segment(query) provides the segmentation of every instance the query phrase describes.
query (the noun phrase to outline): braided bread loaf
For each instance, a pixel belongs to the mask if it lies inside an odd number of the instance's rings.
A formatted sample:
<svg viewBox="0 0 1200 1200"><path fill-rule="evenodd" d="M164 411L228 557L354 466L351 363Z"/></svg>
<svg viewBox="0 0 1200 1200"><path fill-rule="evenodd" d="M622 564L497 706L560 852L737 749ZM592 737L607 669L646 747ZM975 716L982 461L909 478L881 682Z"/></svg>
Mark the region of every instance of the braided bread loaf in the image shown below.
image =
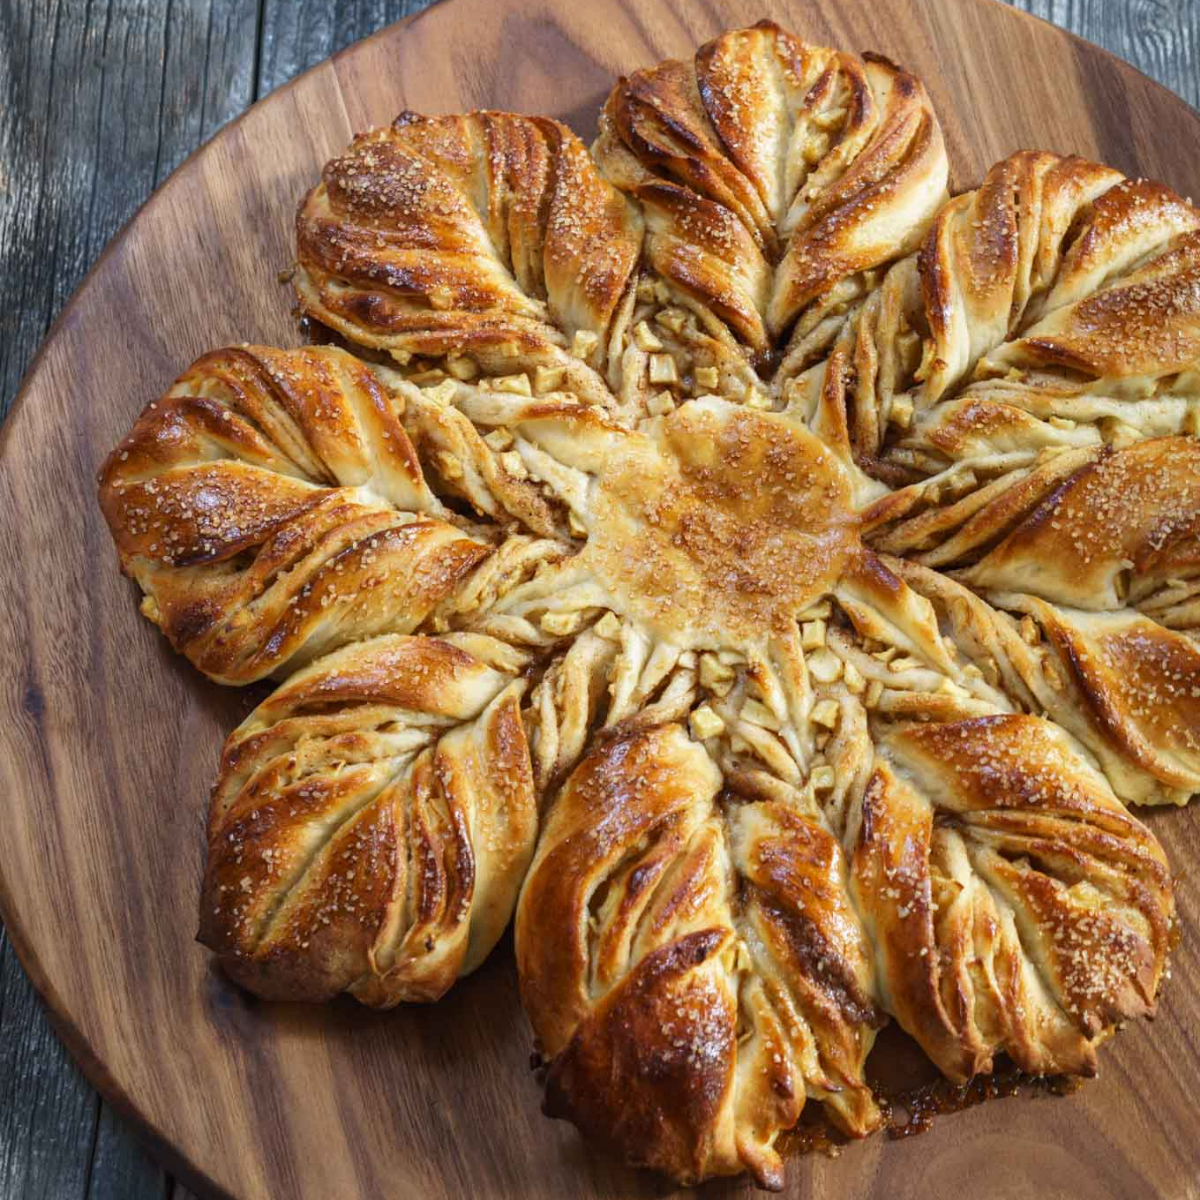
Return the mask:
<svg viewBox="0 0 1200 1200"><path fill-rule="evenodd" d="M299 206L296 288L302 309L349 348L233 348L205 356L141 417L101 471L101 504L146 614L201 671L224 683L283 680L227 741L210 813L200 934L236 981L265 997L319 1000L346 990L371 1006L435 999L488 953L513 913L522 999L548 1068L546 1106L622 1157L688 1181L749 1170L764 1187L782 1184L778 1139L811 1100L845 1136L865 1136L883 1122L866 1063L878 1029L894 1019L952 1081L991 1071L1002 1054L1031 1074L1094 1074L1099 1044L1124 1020L1154 1012L1176 916L1163 850L1126 805L1184 803L1200 785L1200 212L1165 188L1074 157L1024 151L994 166L978 189L948 199L944 142L923 86L891 62L808 46L766 21L617 82L590 153L558 122L495 112L399 121L358 137Z"/></svg>

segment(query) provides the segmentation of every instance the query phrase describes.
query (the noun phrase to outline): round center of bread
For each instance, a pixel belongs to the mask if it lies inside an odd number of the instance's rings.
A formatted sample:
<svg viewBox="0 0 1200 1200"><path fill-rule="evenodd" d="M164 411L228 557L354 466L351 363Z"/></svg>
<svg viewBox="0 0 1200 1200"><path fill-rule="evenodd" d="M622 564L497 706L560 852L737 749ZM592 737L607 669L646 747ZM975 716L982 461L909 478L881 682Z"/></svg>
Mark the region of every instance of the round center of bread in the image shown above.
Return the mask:
<svg viewBox="0 0 1200 1200"><path fill-rule="evenodd" d="M696 648L736 645L784 630L796 615L830 590L858 542L858 525L850 510L850 484L840 460L798 422L782 414L768 413L708 397L688 403L608 457L600 474L587 555L619 607L674 644Z"/></svg>

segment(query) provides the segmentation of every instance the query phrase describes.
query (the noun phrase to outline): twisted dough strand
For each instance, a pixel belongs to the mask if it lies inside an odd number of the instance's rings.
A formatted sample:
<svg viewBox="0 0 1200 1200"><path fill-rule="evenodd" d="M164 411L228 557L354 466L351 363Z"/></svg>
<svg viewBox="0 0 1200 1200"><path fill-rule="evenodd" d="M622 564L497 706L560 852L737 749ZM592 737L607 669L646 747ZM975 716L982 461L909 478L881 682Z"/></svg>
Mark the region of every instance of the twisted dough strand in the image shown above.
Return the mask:
<svg viewBox="0 0 1200 1200"><path fill-rule="evenodd" d="M439 639L390 635L344 648L297 672L243 722L227 741L208 819L209 853L201 905L200 939L215 950L229 976L266 998L325 1000L346 989L371 1006L390 1007L404 1000L434 1000L483 960L505 928L533 848L538 807L518 707L525 685L517 676L527 660L509 647L476 635L451 634Z"/></svg>
<svg viewBox="0 0 1200 1200"><path fill-rule="evenodd" d="M357 343L389 352L403 364L414 354L465 357L498 374L547 367L563 370L574 392L604 404L609 401L604 376L612 327L629 290L642 236L640 217L620 194L602 181L578 138L556 120L480 112L439 118L403 113L392 126L361 135L344 155L327 165L321 184L306 196L297 217L299 263L295 283L305 310Z"/></svg>
<svg viewBox="0 0 1200 1200"><path fill-rule="evenodd" d="M646 215L646 260L671 288L728 325L753 353L762 356L806 306L842 279L876 267L914 249L921 230L945 196L947 166L940 131L920 83L881 58L860 59L803 44L770 21L726 34L699 48L692 64L671 60L622 79L607 101L593 153L607 177L640 202Z"/></svg>
<svg viewBox="0 0 1200 1200"><path fill-rule="evenodd" d="M100 498L124 567L144 591L143 611L197 667L219 682L244 683L290 670L348 641L386 631L411 632L491 554L489 543L451 523L425 483L420 465L384 387L364 365L341 350L234 348L202 357L160 401L152 403L101 469Z"/></svg>

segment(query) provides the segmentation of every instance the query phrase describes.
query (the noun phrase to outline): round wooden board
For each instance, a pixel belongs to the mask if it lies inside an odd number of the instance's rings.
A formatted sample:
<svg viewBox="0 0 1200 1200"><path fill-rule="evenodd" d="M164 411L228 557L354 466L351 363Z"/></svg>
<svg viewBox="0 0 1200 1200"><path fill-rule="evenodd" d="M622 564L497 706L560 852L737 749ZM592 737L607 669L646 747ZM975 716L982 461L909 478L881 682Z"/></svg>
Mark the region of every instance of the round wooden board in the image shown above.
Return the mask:
<svg viewBox="0 0 1200 1200"><path fill-rule="evenodd" d="M298 342L290 292L277 278L292 260L292 217L297 199L354 131L389 120L404 107L437 113L482 106L558 115L589 139L600 102L617 73L690 49L719 30L759 16L734 0L452 0L349 49L270 97L187 162L109 248L51 333L0 439L0 573L5 601L0 621L0 907L21 958L90 1079L145 1127L161 1155L201 1190L240 1198L662 1196L662 1181L617 1167L585 1148L570 1127L543 1119L508 947L436 1006L375 1015L349 1002L321 1009L262 1005L227 986L192 939L202 856L201 819L221 740L258 697L206 684L138 614L133 586L121 579L93 494L96 466L136 415L198 353L232 341ZM928 1136L892 1144L882 1137L790 1164L790 1196L1167 1197L1200 1196L1200 1121L1193 1095L1200 1082L1200 870L1200 808L1150 814L1178 872L1183 937L1157 1021L1130 1028L1102 1053L1102 1077L1069 1099L1008 1098L941 1121ZM1200 196L1200 117L1175 97L1095 47L987 0L772 0L769 14L811 41L887 54L924 77L946 130L956 189L971 185L994 159L1027 145L1079 152ZM709 1197L750 1189L742 1180L709 1185Z"/></svg>

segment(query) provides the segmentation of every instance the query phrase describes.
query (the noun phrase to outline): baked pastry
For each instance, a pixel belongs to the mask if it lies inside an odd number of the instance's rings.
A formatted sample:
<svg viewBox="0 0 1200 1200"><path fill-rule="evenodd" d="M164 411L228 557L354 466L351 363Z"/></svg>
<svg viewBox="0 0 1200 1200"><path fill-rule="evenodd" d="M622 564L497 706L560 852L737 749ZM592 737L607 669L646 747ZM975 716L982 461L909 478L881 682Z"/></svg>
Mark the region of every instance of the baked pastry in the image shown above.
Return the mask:
<svg viewBox="0 0 1200 1200"><path fill-rule="evenodd" d="M101 502L145 612L200 669L223 683L284 680L227 742L212 802L200 932L236 981L265 997L321 1000L346 990L372 1006L436 998L488 953L513 913L522 999L547 1067L546 1106L625 1159L688 1181L748 1170L767 1188L783 1180L777 1141L812 1100L848 1136L866 1136L884 1120L865 1067L878 1028L894 1019L952 1081L991 1071L1001 1054L1032 1074L1094 1074L1097 1047L1121 1021L1154 1012L1175 922L1170 871L1158 842L1126 805L1184 803L1200 785L1200 212L1165 188L1078 158L1026 151L997 164L977 189L949 199L943 138L921 83L890 63L808 46L766 21L617 82L590 153L557 121L495 113L401 119L357 138L299 206L296 286L301 308L349 347L233 348L205 356L144 414L101 471Z"/></svg>
<svg viewBox="0 0 1200 1200"><path fill-rule="evenodd" d="M465 615L563 553L560 543L521 535L492 539L449 510L429 491L395 397L358 358L333 347L287 351L241 347L207 354L147 409L102 471L101 499L126 570L144 590L143 611L196 666L221 683L247 683L270 674L289 677L228 739L212 800L200 932L232 977L266 998L324 1000L346 989L373 1006L436 998L484 958L508 923L537 831L537 806L520 708L531 653L519 646L465 631L434 638L407 636Z"/></svg>
<svg viewBox="0 0 1200 1200"><path fill-rule="evenodd" d="M200 938L216 951L230 977L265 998L325 1001L345 989L374 1007L435 998L485 958L506 927L535 842L537 808L520 710L522 656L486 637L464 634L435 638L392 634L345 646L297 672L240 726L227 743L209 817L209 853L201 907Z"/></svg>

